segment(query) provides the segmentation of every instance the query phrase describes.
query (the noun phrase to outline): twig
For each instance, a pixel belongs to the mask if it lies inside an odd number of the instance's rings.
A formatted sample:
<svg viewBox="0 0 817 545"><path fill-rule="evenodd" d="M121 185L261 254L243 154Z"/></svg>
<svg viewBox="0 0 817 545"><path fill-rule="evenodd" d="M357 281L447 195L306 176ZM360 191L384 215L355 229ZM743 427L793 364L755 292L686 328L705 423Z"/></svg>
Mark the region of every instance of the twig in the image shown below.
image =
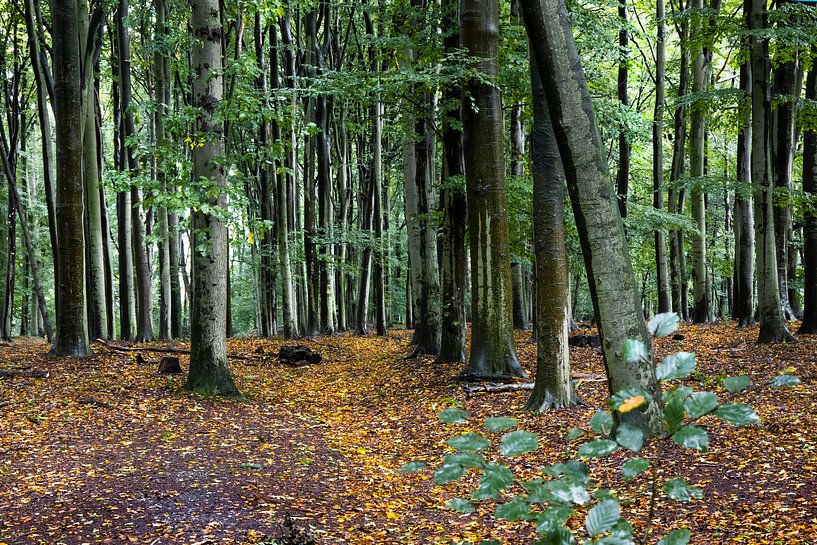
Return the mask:
<svg viewBox="0 0 817 545"><path fill-rule="evenodd" d="M161 347L143 347L135 348L118 346L107 342L101 339L96 339L94 342L98 343L111 350L122 352L146 352L165 353L190 355L191 354L190 350ZM241 355L231 354L227 354L227 358L245 361L255 361L256 358Z"/></svg>

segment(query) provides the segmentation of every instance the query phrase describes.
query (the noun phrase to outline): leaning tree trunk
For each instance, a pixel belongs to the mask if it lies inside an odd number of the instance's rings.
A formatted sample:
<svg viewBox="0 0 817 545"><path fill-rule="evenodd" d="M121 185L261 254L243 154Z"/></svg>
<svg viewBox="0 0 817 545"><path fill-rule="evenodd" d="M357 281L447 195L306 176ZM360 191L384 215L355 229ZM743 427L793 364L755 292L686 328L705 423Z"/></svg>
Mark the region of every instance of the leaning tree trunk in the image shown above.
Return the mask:
<svg viewBox="0 0 817 545"><path fill-rule="evenodd" d="M571 380L568 339L571 320L569 299L570 291L564 223L564 171L549 114L547 100L534 56L530 62L533 102L533 128L531 136L531 149L533 173L533 207L536 283L535 331L537 346L537 363L534 389L526 404L527 409L537 411L567 407L577 401Z"/></svg>
<svg viewBox="0 0 817 545"><path fill-rule="evenodd" d="M740 327L754 325L754 264L753 260L755 251L754 222L751 193L751 166L752 122L751 117L747 116L739 129L737 143L737 170L738 186L735 192L734 219L735 248L734 289L733 299L734 303L734 317ZM746 99L751 99L751 78L749 62L743 62L740 71L740 87Z"/></svg>
<svg viewBox="0 0 817 545"><path fill-rule="evenodd" d="M82 137L81 96L80 53L78 35L78 13L76 0L52 0L52 13L54 48L55 110L57 183L56 200L56 220L60 246L58 254L57 321L56 335L52 349L55 354L61 356L85 357L91 354L89 349L85 291L85 247L83 219Z"/></svg>
<svg viewBox="0 0 817 545"><path fill-rule="evenodd" d="M794 339L786 327L782 310L777 276L772 187L770 157L771 102L769 85L770 67L768 39L755 33L750 36L750 57L752 78L752 179L754 190L754 216L755 224L758 307L760 319L759 343L781 342ZM766 0L751 0L748 28L752 31L761 31L767 27L767 13Z"/></svg>
<svg viewBox="0 0 817 545"><path fill-rule="evenodd" d="M812 125L809 129L804 131L803 155L803 189L811 198L810 202L811 206L806 208L804 215L803 240L804 270L804 280L803 319L798 333L817 333L817 129ZM807 78L806 87L806 98L813 101L817 99L817 66L812 66ZM813 56L817 58L817 46L813 46L812 51Z"/></svg>
<svg viewBox="0 0 817 545"><path fill-rule="evenodd" d="M558 143L583 252L589 285L597 316L611 394L633 386L648 390L656 401L645 412L633 411L623 416L652 433L659 433L661 429L661 412L660 393L651 356L629 362L622 353L626 339L640 340L649 349L651 342L643 317L640 302L641 296L633 270L622 219L617 208L616 196L609 182L606 159L596 123L592 104L564 2L560 0L522 0L522 6L531 47L544 87L556 139Z"/></svg>
<svg viewBox="0 0 817 545"><path fill-rule="evenodd" d="M191 213L196 240L193 246L193 290L191 314L191 351L189 372L186 388L207 395L239 395L227 365L226 332L228 235L225 223L216 215L204 212L200 206ZM226 176L223 166L216 163L224 154L224 125L214 114L223 96L223 84L221 40L223 31L220 21L219 0L192 0L192 30L194 39L192 52L193 80L193 106L199 109L195 130L204 136L203 142L192 151L194 185L205 184L209 188L207 202L209 207L227 207Z"/></svg>
<svg viewBox="0 0 817 545"><path fill-rule="evenodd" d="M471 104L463 108L464 152L471 262L472 298L473 311L472 322L471 351L468 363L463 372L464 376L483 379L525 375L515 353L512 318L512 299L510 269L510 255L507 210L504 182L504 128L500 90L486 80L497 76L499 36L498 32L499 8L498 0L463 0L461 7L461 44L477 62L476 67L484 76L468 81L466 91L470 94Z"/></svg>

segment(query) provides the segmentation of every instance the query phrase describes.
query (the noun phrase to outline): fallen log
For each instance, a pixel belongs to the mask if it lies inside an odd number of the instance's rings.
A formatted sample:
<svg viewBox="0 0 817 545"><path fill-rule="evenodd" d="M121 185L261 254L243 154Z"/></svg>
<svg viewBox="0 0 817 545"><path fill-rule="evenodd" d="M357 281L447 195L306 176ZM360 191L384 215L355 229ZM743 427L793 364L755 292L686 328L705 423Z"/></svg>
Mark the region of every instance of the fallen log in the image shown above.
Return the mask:
<svg viewBox="0 0 817 545"><path fill-rule="evenodd" d="M278 355L278 362L295 367L301 367L313 364L319 364L322 360L322 356L305 345L284 345L280 347Z"/></svg>
<svg viewBox="0 0 817 545"><path fill-rule="evenodd" d="M138 348L118 346L107 342L101 339L97 339L94 341L111 350L127 353L136 352L149 352L160 353L179 354L190 355L190 350L161 347L151 347L147 346ZM243 361L253 361L257 358L247 356L227 353L227 358Z"/></svg>
<svg viewBox="0 0 817 545"><path fill-rule="evenodd" d="M23 369L13 370L4 370L0 369L0 377L5 378L21 377L34 378L50 378L50 372L45 370L39 369L35 369L27 370Z"/></svg>
<svg viewBox="0 0 817 545"><path fill-rule="evenodd" d="M500 384L491 383L487 384L481 384L465 385L463 388L468 397L472 394L481 392L488 393L498 393L529 390L533 390L535 383L518 383ZM604 375L590 374L575 374L570 377L575 381L580 382L604 382L608 379Z"/></svg>

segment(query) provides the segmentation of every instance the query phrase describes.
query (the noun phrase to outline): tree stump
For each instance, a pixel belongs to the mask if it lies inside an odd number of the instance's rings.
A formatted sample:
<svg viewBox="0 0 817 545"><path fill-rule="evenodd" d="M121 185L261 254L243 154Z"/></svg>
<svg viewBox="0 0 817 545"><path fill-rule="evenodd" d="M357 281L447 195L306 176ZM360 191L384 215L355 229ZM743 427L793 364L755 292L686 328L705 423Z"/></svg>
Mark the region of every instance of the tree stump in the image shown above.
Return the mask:
<svg viewBox="0 0 817 545"><path fill-rule="evenodd" d="M305 345L285 345L280 348L278 355L278 359L279 363L295 367L300 367L312 364L319 364L322 360L322 356L318 353L313 351Z"/></svg>
<svg viewBox="0 0 817 545"><path fill-rule="evenodd" d="M158 370L159 374L178 374L182 373L182 370L179 361L178 357L166 356L161 359Z"/></svg>

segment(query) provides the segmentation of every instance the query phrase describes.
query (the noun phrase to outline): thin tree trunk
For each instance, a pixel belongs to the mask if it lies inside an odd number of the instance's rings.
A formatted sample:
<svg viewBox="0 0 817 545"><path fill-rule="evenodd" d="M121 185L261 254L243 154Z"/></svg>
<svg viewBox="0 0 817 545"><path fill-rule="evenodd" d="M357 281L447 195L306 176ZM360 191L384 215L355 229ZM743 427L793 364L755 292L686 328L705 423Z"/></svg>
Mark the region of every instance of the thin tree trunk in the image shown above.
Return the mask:
<svg viewBox="0 0 817 545"><path fill-rule="evenodd" d="M738 187L735 192L735 212L734 217L735 249L734 316L739 326L744 327L754 325L754 254L755 250L754 221L751 192L752 177L751 172L752 119L747 115L738 133L737 146L737 169ZM750 65L748 61L741 64L740 77L740 86L747 100L751 98L751 80Z"/></svg>
<svg viewBox="0 0 817 545"><path fill-rule="evenodd" d="M657 33L655 49L656 53L656 94L652 130L653 164L653 207L660 212L664 206L664 166L663 137L665 102L665 72L666 68L665 45L665 9L664 0L656 0L656 15ZM654 235L658 304L658 313L672 312L672 302L669 284L666 245L666 232L662 227L655 231Z"/></svg>
<svg viewBox="0 0 817 545"><path fill-rule="evenodd" d="M166 7L165 0L154 0L155 19L154 88L156 110L154 114L155 140L157 149L156 158L158 182L163 194L168 194L167 176L166 171L169 167L165 154L166 139L164 125L164 120L170 100L170 91L169 87L170 77L166 50L169 33L166 23ZM159 336L161 340L173 339L172 312L171 259L170 219L167 206L160 205L158 211L160 241L159 246Z"/></svg>
<svg viewBox="0 0 817 545"><path fill-rule="evenodd" d="M804 279L803 320L798 332L803 334L812 333L817 333L817 132L813 126L808 130L804 131L803 140L803 189L811 198L811 206L805 209L803 233ZM806 98L813 101L817 99L817 66L812 66L806 81ZM813 56L817 58L817 46L813 46L811 51Z"/></svg>
<svg viewBox="0 0 817 545"><path fill-rule="evenodd" d="M750 52L752 79L752 179L754 190L754 209L758 303L760 319L759 343L767 343L794 340L786 327L781 305L777 276L770 155L771 101L769 85L770 67L768 39L753 33L750 38ZM749 29L756 31L767 28L767 13L766 0L750 0Z"/></svg>
<svg viewBox="0 0 817 545"><path fill-rule="evenodd" d="M619 103L623 109L629 108L628 89L628 57L629 35L627 27L627 5L626 0L618 0L618 12L620 28L618 37L619 55L619 60L617 76L617 90ZM618 206L621 217L626 219L627 213L627 206L630 171L631 146L623 124L618 130L618 149L619 157L616 184L618 196Z"/></svg>

